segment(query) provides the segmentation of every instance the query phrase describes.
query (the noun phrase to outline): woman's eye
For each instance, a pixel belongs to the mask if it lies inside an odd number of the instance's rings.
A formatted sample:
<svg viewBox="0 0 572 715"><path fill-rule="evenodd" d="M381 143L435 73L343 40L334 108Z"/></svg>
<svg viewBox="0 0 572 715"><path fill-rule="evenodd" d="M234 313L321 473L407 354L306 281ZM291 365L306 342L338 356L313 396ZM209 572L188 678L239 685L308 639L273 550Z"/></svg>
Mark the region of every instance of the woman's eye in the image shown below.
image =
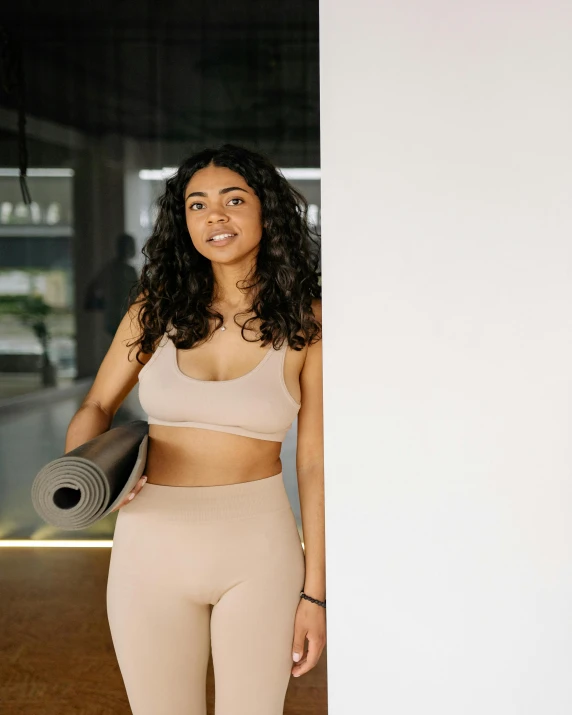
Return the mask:
<svg viewBox="0 0 572 715"><path fill-rule="evenodd" d="M195 202L191 204L189 208L192 210L196 210L195 207L204 207L204 204L201 202ZM229 204L234 201L240 201L238 202L244 203L243 199L239 198L240 197L237 197L230 199ZM236 205L238 204L234 204L232 205Z"/></svg>

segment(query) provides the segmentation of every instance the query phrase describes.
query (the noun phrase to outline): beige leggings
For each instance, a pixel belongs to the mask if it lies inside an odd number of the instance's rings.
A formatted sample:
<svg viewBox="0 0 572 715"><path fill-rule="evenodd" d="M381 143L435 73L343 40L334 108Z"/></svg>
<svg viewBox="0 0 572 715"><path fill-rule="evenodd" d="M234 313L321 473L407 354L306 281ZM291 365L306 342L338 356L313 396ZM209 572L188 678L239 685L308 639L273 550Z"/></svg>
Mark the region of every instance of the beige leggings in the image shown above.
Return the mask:
<svg viewBox="0 0 572 715"><path fill-rule="evenodd" d="M215 679L215 715L282 715L286 691L293 665L292 648L295 615L305 576L305 560L295 520L283 483L282 473L264 479L231 485L187 487L146 484L134 499L118 511L107 585L107 611L115 651L133 715L206 715L206 674L211 647Z"/></svg>

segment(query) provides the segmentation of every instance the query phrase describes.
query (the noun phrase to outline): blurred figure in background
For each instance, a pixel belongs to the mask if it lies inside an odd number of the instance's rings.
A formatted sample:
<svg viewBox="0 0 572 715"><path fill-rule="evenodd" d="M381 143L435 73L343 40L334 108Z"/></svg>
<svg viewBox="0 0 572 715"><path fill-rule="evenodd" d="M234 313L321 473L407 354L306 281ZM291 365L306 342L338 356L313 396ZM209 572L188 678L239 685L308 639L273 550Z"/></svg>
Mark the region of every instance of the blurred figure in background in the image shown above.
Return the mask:
<svg viewBox="0 0 572 715"><path fill-rule="evenodd" d="M130 287L139 280L136 270L128 261L135 256L135 239L131 234L121 233L116 239L116 255L110 260L105 263L87 287L84 305L86 311L102 310L104 315L104 324L106 332L109 336L113 337L127 308Z"/></svg>

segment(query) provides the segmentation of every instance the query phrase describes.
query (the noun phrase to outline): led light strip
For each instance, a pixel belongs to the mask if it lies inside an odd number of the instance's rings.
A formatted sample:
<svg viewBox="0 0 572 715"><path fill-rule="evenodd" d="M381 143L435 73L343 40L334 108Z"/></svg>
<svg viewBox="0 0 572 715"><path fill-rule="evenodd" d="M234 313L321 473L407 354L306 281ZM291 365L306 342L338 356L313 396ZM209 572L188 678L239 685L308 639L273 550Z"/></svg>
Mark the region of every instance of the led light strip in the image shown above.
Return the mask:
<svg viewBox="0 0 572 715"><path fill-rule="evenodd" d="M109 548L113 545L113 540L39 540L30 539L26 540L0 540L0 548L5 547L18 547L33 548L37 547L44 548L48 547L65 548Z"/></svg>
<svg viewBox="0 0 572 715"><path fill-rule="evenodd" d="M321 180L321 168L278 168L278 170L287 180ZM139 171L139 178L143 180L163 180L170 177L176 173L177 169L172 167L164 167L163 169L155 170L147 169Z"/></svg>
<svg viewBox="0 0 572 715"><path fill-rule="evenodd" d="M321 168L279 168L278 170L286 179L293 180L321 180Z"/></svg>
<svg viewBox="0 0 572 715"><path fill-rule="evenodd" d="M295 180L321 180L321 168L302 167L300 168L278 168L278 170L286 179ZM27 177L50 178L69 178L75 175L74 169L68 168L29 168L27 171ZM151 169L145 169L138 172L140 180L163 180L172 176L176 173L177 167L166 167L157 170ZM5 168L0 167L0 177L18 177L20 173L18 168Z"/></svg>
<svg viewBox="0 0 572 715"><path fill-rule="evenodd" d="M74 176L74 170L69 168L29 168L26 173L28 177L53 178L68 178ZM17 177L21 174L18 168L4 168L0 167L0 177Z"/></svg>
<svg viewBox="0 0 572 715"><path fill-rule="evenodd" d="M165 167L165 168L157 170L153 170L147 169L139 171L139 178L143 180L163 180L168 178L177 172L176 168Z"/></svg>

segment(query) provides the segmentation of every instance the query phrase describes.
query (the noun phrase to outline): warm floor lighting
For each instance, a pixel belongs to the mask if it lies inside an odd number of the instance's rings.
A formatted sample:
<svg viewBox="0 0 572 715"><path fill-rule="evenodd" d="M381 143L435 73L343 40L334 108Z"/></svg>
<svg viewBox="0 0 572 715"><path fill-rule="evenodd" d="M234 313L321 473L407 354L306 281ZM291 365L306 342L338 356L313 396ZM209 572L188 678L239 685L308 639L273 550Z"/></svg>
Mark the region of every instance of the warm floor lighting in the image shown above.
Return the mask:
<svg viewBox="0 0 572 715"><path fill-rule="evenodd" d="M28 539L24 540L0 540L0 548L5 547L25 547L29 548L42 547L73 548L109 548L113 545L113 540L41 540Z"/></svg>
<svg viewBox="0 0 572 715"><path fill-rule="evenodd" d="M0 547L11 548L17 547L20 548L48 548L52 547L61 548L111 548L113 544L113 540L39 540L27 539L25 540L0 540ZM305 552L304 542L302 541L302 547Z"/></svg>

